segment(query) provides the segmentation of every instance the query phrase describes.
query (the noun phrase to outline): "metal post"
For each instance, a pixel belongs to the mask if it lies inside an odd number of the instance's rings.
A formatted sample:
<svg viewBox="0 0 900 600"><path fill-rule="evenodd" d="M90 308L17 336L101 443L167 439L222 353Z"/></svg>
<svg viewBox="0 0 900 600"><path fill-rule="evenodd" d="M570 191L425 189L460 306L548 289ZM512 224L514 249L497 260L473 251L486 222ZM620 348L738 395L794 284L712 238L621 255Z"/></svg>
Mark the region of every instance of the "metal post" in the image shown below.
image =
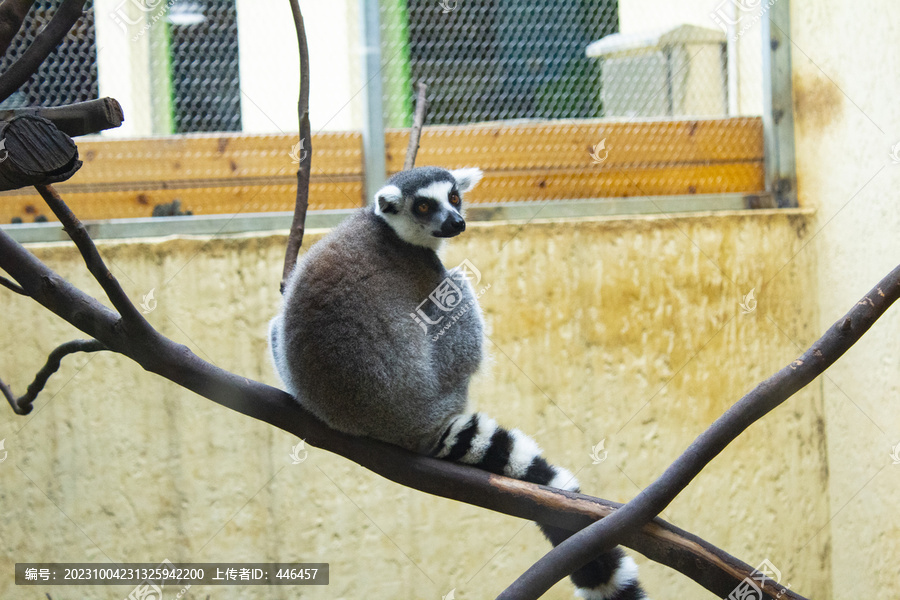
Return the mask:
<svg viewBox="0 0 900 600"><path fill-rule="evenodd" d="M380 11L379 0L360 0L361 25L363 41L363 70L364 94L366 106L363 127L364 185L366 203L372 202L377 191L383 186L386 176L385 145L383 109L383 90L381 73L382 69L381 58Z"/></svg>
<svg viewBox="0 0 900 600"><path fill-rule="evenodd" d="M790 0L778 0L770 4L768 12L763 14L761 21L762 38L763 114L765 153L766 190L773 194L779 207L798 207L797 196L791 73L790 10Z"/></svg>

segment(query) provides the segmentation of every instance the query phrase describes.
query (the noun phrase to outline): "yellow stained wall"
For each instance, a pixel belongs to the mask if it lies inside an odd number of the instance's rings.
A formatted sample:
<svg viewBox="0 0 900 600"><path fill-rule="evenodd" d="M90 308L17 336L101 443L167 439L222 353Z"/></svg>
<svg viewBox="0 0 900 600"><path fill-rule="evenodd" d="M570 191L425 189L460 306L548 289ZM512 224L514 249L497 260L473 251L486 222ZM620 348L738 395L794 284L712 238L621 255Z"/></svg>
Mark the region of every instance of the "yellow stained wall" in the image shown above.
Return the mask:
<svg viewBox="0 0 900 600"><path fill-rule="evenodd" d="M900 3L889 0L867 2L863 11L845 2L791 1L792 69L798 187L801 205L816 208L816 219L810 224L816 233L806 251L818 257L820 329L837 318L900 262L898 191L900 187L900 129L898 28ZM832 573L834 598L900 598L900 464L891 457L900 454L900 311L894 306L821 382L825 401L829 464L830 526L833 543Z"/></svg>
<svg viewBox="0 0 900 600"><path fill-rule="evenodd" d="M222 587L191 590L187 598L438 598L454 589L458 600L492 598L549 548L533 524L397 486L342 458L311 448L304 463L291 464L292 436L221 407L142 370L122 356L97 354L68 358L27 418L0 409L0 435L9 454L0 470L0 598L124 598L129 588L15 587L12 582L14 562L311 561L331 563L331 586L306 588ZM467 257L481 272L490 357L473 388L474 406L533 435L551 460L576 472L586 492L625 502L647 485L730 404L792 359L820 333L813 254L800 251L814 233L807 212L756 211L696 215L475 224L446 250L445 263L453 266ZM828 481L822 389L813 384L753 427L723 452L665 512L663 517L755 565L768 557L796 591L818 599L831 598ZM157 306L147 317L159 330L220 367L274 384L266 353L265 329L276 307L285 235L262 234L232 237L100 243L102 253L129 294L138 301L153 288ZM25 297L2 293L0 377L22 391L51 348L79 334ZM678 574L637 557L653 598L712 598L710 594ZM44 261L81 288L101 298L76 252L62 244L31 248ZM752 288L759 305L746 315L738 305ZM590 449L604 439L608 456L594 465ZM563 581L546 597L571 598L571 584ZM313 244L322 233L309 232L306 243Z"/></svg>

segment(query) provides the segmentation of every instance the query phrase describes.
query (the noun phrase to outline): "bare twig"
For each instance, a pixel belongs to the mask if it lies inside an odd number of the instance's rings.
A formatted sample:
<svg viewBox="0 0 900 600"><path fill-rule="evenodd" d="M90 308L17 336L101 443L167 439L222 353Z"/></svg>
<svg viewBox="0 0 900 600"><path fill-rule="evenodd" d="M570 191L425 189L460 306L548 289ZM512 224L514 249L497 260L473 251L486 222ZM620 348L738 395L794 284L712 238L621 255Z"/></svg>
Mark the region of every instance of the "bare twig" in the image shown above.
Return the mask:
<svg viewBox="0 0 900 600"><path fill-rule="evenodd" d="M5 100L23 85L38 69L47 57L59 44L82 15L83 7L87 0L64 0L50 21L37 35L35 40L28 48L0 77L0 101Z"/></svg>
<svg viewBox="0 0 900 600"><path fill-rule="evenodd" d="M12 276L32 298L76 327L100 341L109 349L127 356L149 371L158 374L219 404L278 427L324 450L339 454L401 485L525 519L574 530L582 529L595 520L613 513L619 505L587 496L539 486L491 474L471 467L414 454L395 446L364 438L349 436L329 428L284 392L223 370L202 360L184 346L173 342L153 330L152 334L138 339L119 327L119 316L60 277L0 229L0 267ZM726 593L752 572L749 566L695 537L657 519L639 532L630 534L622 543L661 563L679 571L716 593ZM82 252L91 257L97 250Z"/></svg>
<svg viewBox="0 0 900 600"><path fill-rule="evenodd" d="M290 0L298 41L300 60L300 88L298 104L300 143L305 142L305 155L299 157L295 211L288 239L280 288L283 294L286 281L294 268L304 235L306 214L308 209L310 173L312 153L311 132L309 117L309 55L304 22L298 0Z"/></svg>
<svg viewBox="0 0 900 600"><path fill-rule="evenodd" d="M19 285L15 283L4 277L0 276L0 284L14 292L21 295L25 296L29 295Z"/></svg>
<svg viewBox="0 0 900 600"><path fill-rule="evenodd" d="M421 132L425 120L427 104L426 94L427 86L423 83L419 81L415 114L413 124L411 130L403 169L408 170L414 167L417 154L419 148Z"/></svg>
<svg viewBox="0 0 900 600"><path fill-rule="evenodd" d="M538 598L558 581L576 570L603 552L619 544L627 535L638 530L657 515L732 441L751 425L815 379L845 353L900 296L900 265L879 283L802 355L758 386L729 409L692 443L689 447L661 476L615 514L584 529L556 547L531 567L497 598L504 599L529 600ZM778 592L773 586L764 590L774 596Z"/></svg>
<svg viewBox="0 0 900 600"><path fill-rule="evenodd" d="M34 0L3 0L0 4L0 56L5 55L12 41L19 30L24 20L34 3Z"/></svg>
<svg viewBox="0 0 900 600"><path fill-rule="evenodd" d="M84 226L64 202L52 186L35 186L39 193L62 224L64 229L81 253L89 271L98 282L115 308L121 316L123 326L134 335L155 331L153 329L127 296L118 282L106 266Z"/></svg>
<svg viewBox="0 0 900 600"><path fill-rule="evenodd" d="M124 116L121 105L115 99L106 97L99 99L52 107L33 107L5 110L0 110L0 121L5 121L21 115L31 115L41 117L50 121L62 132L71 137L93 134L105 130L118 127L124 122Z"/></svg>
<svg viewBox="0 0 900 600"><path fill-rule="evenodd" d="M84 352L88 353L106 350L109 350L103 343L96 340L88 340L80 339L70 341L62 344L53 350L49 355L46 363L39 371L23 396L16 399L8 385L0 380L0 390L17 414L24 415L29 414L32 409L32 404L44 387L51 376L60 368L62 359L66 356L78 352Z"/></svg>

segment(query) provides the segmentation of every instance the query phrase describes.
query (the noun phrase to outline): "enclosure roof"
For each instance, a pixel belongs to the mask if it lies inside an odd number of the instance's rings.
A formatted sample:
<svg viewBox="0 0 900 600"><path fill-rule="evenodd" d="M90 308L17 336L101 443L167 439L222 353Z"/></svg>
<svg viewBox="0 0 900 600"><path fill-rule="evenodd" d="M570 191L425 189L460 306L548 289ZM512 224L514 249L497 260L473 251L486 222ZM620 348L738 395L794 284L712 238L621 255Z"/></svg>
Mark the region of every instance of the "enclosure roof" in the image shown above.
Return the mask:
<svg viewBox="0 0 900 600"><path fill-rule="evenodd" d="M616 55L641 53L659 50L671 45L684 44L703 44L724 43L726 39L725 33L721 30L701 27L694 25L683 24L679 26L641 32L612 34L593 42L586 47L586 55L590 57L608 57Z"/></svg>

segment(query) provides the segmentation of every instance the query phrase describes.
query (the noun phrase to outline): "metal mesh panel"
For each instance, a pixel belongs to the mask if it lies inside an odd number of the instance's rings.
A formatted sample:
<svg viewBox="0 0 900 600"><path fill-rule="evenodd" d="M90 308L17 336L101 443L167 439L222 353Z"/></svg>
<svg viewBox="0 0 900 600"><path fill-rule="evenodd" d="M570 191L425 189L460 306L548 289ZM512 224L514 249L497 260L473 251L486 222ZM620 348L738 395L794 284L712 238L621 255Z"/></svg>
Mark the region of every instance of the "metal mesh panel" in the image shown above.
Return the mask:
<svg viewBox="0 0 900 600"><path fill-rule="evenodd" d="M98 98L98 80L94 24L93 0L88 0L85 6L85 13L62 42L50 55L28 82L1 104L2 109L31 106L54 106ZM34 40L37 32L49 22L62 0L38 0L25 19L19 33L7 53L0 61L0 72L5 71L15 60L19 58Z"/></svg>
<svg viewBox="0 0 900 600"><path fill-rule="evenodd" d="M620 29L618 0L387 0L381 2L383 63L386 119L389 127L408 127L415 84L423 81L429 88L429 124L463 124L492 120L660 116L724 116L728 111L725 78L725 36L712 21L705 27L686 26L614 36ZM588 46L606 37L603 55L588 56Z"/></svg>
<svg viewBox="0 0 900 600"><path fill-rule="evenodd" d="M641 201L615 201L622 212L643 202L644 211L660 210L653 197L732 193L750 196L764 189L761 95L760 38L743 27L756 26L748 13L728 34L708 13L689 17L676 10L652 12L653 0L367 0L380 9L383 95L387 173L402 169L417 82L428 84L428 121L417 164L482 167L486 179L466 198L472 203L652 197ZM83 18L36 75L4 105L53 106L110 95L124 102L126 125L100 140L78 140L86 165L73 179L58 186L82 218L149 217L155 207L179 201L183 211L199 215L291 209L293 203L296 133L296 83L268 86L294 65L280 59L297 51L293 35L265 39L267 14L235 0L115 0L98 13L89 1ZM350 85L332 86L315 80L311 90L320 123L333 123L333 111L345 111L340 129L315 133L310 202L311 209L349 208L367 201L361 89L376 74L353 68L365 43L356 26L358 0L338 0L334 3L310 5L306 26L313 32L329 31L330 40L311 35L310 54L318 74L337 64ZM38 1L0 66L4 69L25 50L62 1ZM0 208L0 222L19 216L31 220L43 204L30 190L8 193ZM277 122L267 114L266 98L288 98L290 118ZM175 133L211 133L155 142L114 140L115 135L137 138ZM270 43L278 47L278 59L259 64L253 50ZM220 132L244 132L242 136L220 136ZM238 27L247 45L239 49ZM327 43L346 38L347 45Z"/></svg>
<svg viewBox="0 0 900 600"><path fill-rule="evenodd" d="M172 70L174 127L176 133L241 131L241 123L237 33L237 16L234 0L203 0L185 3L193 13L204 19L201 23L185 25L170 23L170 45Z"/></svg>
<svg viewBox="0 0 900 600"><path fill-rule="evenodd" d="M241 131L236 7L235 0L193 0L173 3L168 12L160 2L144 2L141 7L155 28L165 24L165 33L150 40L152 57L163 57L162 75L170 79L171 97L167 99L170 107L172 133ZM83 17L25 85L2 104L3 108L30 106L54 106L97 98L99 94L95 23L93 0L88 0ZM22 54L34 40L36 34L52 17L62 0L38 1L26 18L8 53L0 62L0 70L4 70ZM112 18L101 13L100 18Z"/></svg>
<svg viewBox="0 0 900 600"><path fill-rule="evenodd" d="M591 41L618 30L616 3L605 0L511 1L477 0L461 3L445 1L443 7L434 0L410 0L406 2L382 3L384 58L397 66L385 70L389 75L384 87L392 94L411 94L410 82L425 82L430 88L430 122L437 124L458 124L476 121L527 118L580 118L600 116L599 87L599 65L585 56L584 49ZM395 126L405 124L405 115L395 113L391 117Z"/></svg>
<svg viewBox="0 0 900 600"><path fill-rule="evenodd" d="M739 103L728 83L727 34L714 19L678 22L678 13L657 18L646 10L650 4L627 0L382 0L380 4L385 121L388 127L409 127L416 84L428 85L428 125L451 125L463 127L427 132L423 138L419 162L449 166L479 166L485 170L485 181L466 198L473 203L729 193L752 193L763 189L762 132L759 120L713 121L752 112L752 102ZM402 143L388 144L389 156L402 152ZM745 90L751 87L750 70L745 64ZM388 162L388 172L401 168L397 160Z"/></svg>

